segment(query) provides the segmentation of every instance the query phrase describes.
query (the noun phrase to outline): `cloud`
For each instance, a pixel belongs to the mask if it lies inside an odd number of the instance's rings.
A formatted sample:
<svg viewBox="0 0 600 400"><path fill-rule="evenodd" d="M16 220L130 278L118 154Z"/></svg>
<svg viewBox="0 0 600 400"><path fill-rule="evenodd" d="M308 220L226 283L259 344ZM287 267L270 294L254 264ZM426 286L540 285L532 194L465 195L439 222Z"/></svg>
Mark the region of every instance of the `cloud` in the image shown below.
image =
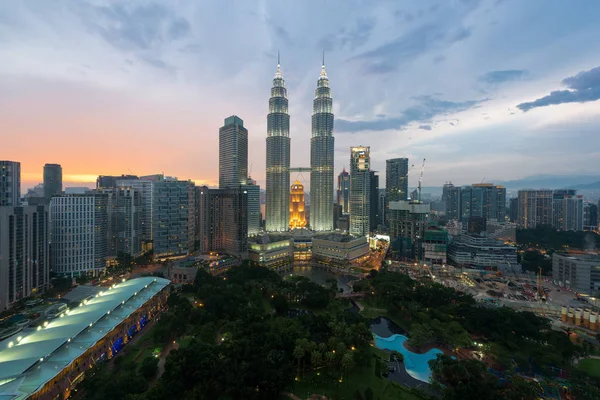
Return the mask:
<svg viewBox="0 0 600 400"><path fill-rule="evenodd" d="M488 99L457 102L444 100L431 96L427 95L415 97L418 103L402 111L401 115L397 117L389 117L355 121L343 119L336 119L336 131L343 132L377 131L392 130L401 130L412 123L419 122L428 122L432 121L434 117L463 111L477 107L482 103Z"/></svg>
<svg viewBox="0 0 600 400"><path fill-rule="evenodd" d="M337 33L327 35L321 38L318 44L318 47L327 51L332 51L338 49L343 49L347 47L353 50L367 43L376 24L376 20L373 18L359 18L351 28L342 27Z"/></svg>
<svg viewBox="0 0 600 400"><path fill-rule="evenodd" d="M431 131L432 129L431 125L419 125L418 129L424 130Z"/></svg>
<svg viewBox="0 0 600 400"><path fill-rule="evenodd" d="M497 84L506 82L510 81L521 80L528 78L529 72L526 70L499 70L495 71L491 71L479 77L479 82L490 84Z"/></svg>
<svg viewBox="0 0 600 400"><path fill-rule="evenodd" d="M405 60L414 59L432 50L450 47L453 44L464 40L470 36L472 32L471 28L463 27L448 31L444 30L438 26L433 24L425 24L405 35L399 37L392 41L351 58L351 60L359 60L364 62L365 69L368 73L379 74L387 73L396 70L399 65Z"/></svg>
<svg viewBox="0 0 600 400"><path fill-rule="evenodd" d="M590 70L581 72L574 76L563 79L562 84L571 90L563 90L553 91L548 95L531 102L519 103L516 107L525 112L534 108L567 103L583 103L593 101L600 100L600 66Z"/></svg>
<svg viewBox="0 0 600 400"><path fill-rule="evenodd" d="M80 10L82 18L91 30L97 32L109 43L116 47L127 50L146 50L170 41L178 40L188 35L191 30L190 24L186 19L175 16L171 10L162 5L154 3L144 4L132 7L122 4L115 4L107 6L94 6L81 3Z"/></svg>

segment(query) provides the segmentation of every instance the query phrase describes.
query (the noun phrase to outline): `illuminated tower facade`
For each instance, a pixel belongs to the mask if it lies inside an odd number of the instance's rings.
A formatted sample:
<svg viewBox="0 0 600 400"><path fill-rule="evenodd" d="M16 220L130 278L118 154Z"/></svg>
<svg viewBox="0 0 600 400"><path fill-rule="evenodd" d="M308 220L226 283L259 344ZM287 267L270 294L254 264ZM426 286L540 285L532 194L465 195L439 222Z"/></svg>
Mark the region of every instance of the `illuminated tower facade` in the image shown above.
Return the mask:
<svg viewBox="0 0 600 400"><path fill-rule="evenodd" d="M333 230L334 156L334 139L333 135L334 121L331 92L323 60L322 67L313 103L311 149L311 175L310 198L310 228L316 231L326 231Z"/></svg>
<svg viewBox="0 0 600 400"><path fill-rule="evenodd" d="M350 234L357 236L368 236L370 231L370 202L371 198L370 193L371 188L370 159L370 147L358 146L356 147L351 147L350 174Z"/></svg>
<svg viewBox="0 0 600 400"><path fill-rule="evenodd" d="M267 117L266 164L266 231L286 231L288 227L289 215L288 210L290 179L289 171L290 167L290 148L288 102L285 84L281 71L278 58L278 64L269 101L269 113Z"/></svg>
<svg viewBox="0 0 600 400"><path fill-rule="evenodd" d="M305 210L304 187L297 179L291 187L290 195L289 208L290 221L289 225L290 229L302 228L306 227L307 222L305 216Z"/></svg>

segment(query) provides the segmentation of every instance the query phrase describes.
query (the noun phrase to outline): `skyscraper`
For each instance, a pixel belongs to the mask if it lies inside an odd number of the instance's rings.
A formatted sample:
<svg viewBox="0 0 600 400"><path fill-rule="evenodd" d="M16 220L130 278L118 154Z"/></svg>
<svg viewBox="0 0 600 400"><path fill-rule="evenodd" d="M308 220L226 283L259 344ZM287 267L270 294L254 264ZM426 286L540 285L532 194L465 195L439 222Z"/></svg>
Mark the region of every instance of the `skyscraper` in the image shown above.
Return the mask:
<svg viewBox="0 0 600 400"><path fill-rule="evenodd" d="M371 186L370 181L371 177L370 170L370 147L358 146L350 149L351 154L350 163L350 234L357 236L367 236L370 231L370 194Z"/></svg>
<svg viewBox="0 0 600 400"><path fill-rule="evenodd" d="M269 101L269 113L267 117L266 162L266 231L286 231L288 227L289 214L288 210L290 179L289 171L290 165L290 147L288 103L286 88L278 60L278 64Z"/></svg>
<svg viewBox="0 0 600 400"><path fill-rule="evenodd" d="M461 212L461 188L453 185L450 181L449 183L444 184L443 189L442 199L444 203L446 215L448 220L458 220Z"/></svg>
<svg viewBox="0 0 600 400"><path fill-rule="evenodd" d="M194 184L190 181L182 181L169 177L165 177L153 183L153 194L152 225L154 254L155 258L186 255L192 250L194 238Z"/></svg>
<svg viewBox="0 0 600 400"><path fill-rule="evenodd" d="M49 285L49 250L48 245L49 241L48 208L44 205L32 206L8 206L0 207L0 256L0 273L0 311L8 309L17 301L37 292L47 289Z"/></svg>
<svg viewBox="0 0 600 400"><path fill-rule="evenodd" d="M369 201L370 215L370 231L372 232L376 230L378 226L380 218L379 205L379 177L376 173L376 171L370 171L370 197Z"/></svg>
<svg viewBox="0 0 600 400"><path fill-rule="evenodd" d="M398 219L397 210L394 210L389 207L390 202L407 200L408 196L408 158L395 158L393 159L386 160L386 208L385 212L386 218L386 224L389 228L391 219Z"/></svg>
<svg viewBox="0 0 600 400"><path fill-rule="evenodd" d="M481 217L487 220L493 219L499 221L504 221L506 213L506 189L502 186L497 186L490 183L480 183L462 187L460 205L461 203L461 220L465 225L471 217Z"/></svg>
<svg viewBox="0 0 600 400"><path fill-rule="evenodd" d="M44 197L49 201L52 196L62 195L62 169L61 165L57 164L45 164L43 170L44 192Z"/></svg>
<svg viewBox="0 0 600 400"><path fill-rule="evenodd" d="M153 226L152 221L154 205L154 185L155 181L150 179L138 179L136 176L135 179L130 179L116 180L115 186L125 188L132 188L139 192L141 197L141 211L140 215L141 221L141 239L145 244L152 242L153 238Z"/></svg>
<svg viewBox="0 0 600 400"><path fill-rule="evenodd" d="M529 229L544 226L549 226L553 224L553 191L548 189L534 190L518 190L518 210L517 227L521 229Z"/></svg>
<svg viewBox="0 0 600 400"><path fill-rule="evenodd" d="M126 187L114 187L112 188L101 189L101 192L109 195L108 209L109 233L109 255L119 257L120 253L124 253L134 257L140 256L142 249L142 218L141 220L142 207L141 194L137 190Z"/></svg>
<svg viewBox="0 0 600 400"><path fill-rule="evenodd" d="M388 202L392 201L407 200L408 196L408 158L396 158L392 159L386 160L386 193Z"/></svg>
<svg viewBox="0 0 600 400"><path fill-rule="evenodd" d="M290 214L290 229L303 228L306 226L305 210L304 187L297 179L291 187L290 196L289 208Z"/></svg>
<svg viewBox="0 0 600 400"><path fill-rule="evenodd" d="M234 115L225 119L224 126L219 129L219 188L227 188L238 187L246 183L248 176L248 131L244 127L242 119Z"/></svg>
<svg viewBox="0 0 600 400"><path fill-rule="evenodd" d="M342 205L342 213L347 214L349 211L349 200L350 180L350 176L348 172L344 168L342 172L338 175L337 190L337 204Z"/></svg>
<svg viewBox="0 0 600 400"><path fill-rule="evenodd" d="M0 206L16 206L20 204L20 185L21 181L20 170L20 163L12 161L0 161Z"/></svg>
<svg viewBox="0 0 600 400"><path fill-rule="evenodd" d="M226 253L243 259L247 258L248 252L248 219L247 204L248 196L239 186L238 188L216 189L208 189L209 233L210 251L222 251Z"/></svg>
<svg viewBox="0 0 600 400"><path fill-rule="evenodd" d="M311 149L311 176L310 199L310 228L316 231L328 231L333 230L333 203L334 181L334 138L333 134L334 120L331 91L323 60L322 67L313 102Z"/></svg>
<svg viewBox="0 0 600 400"><path fill-rule="evenodd" d="M77 276L91 272L95 274L106 268L106 258L109 254L109 238L108 234L109 220L108 216L109 194L90 191L85 194L67 194L53 197L50 203L50 210L52 225L52 268L53 272L64 275Z"/></svg>
<svg viewBox="0 0 600 400"><path fill-rule="evenodd" d="M260 230L261 215L260 204L260 186L256 184L256 181L248 177L247 184L242 185L243 193L247 195L247 214L248 236L252 236L258 234Z"/></svg>

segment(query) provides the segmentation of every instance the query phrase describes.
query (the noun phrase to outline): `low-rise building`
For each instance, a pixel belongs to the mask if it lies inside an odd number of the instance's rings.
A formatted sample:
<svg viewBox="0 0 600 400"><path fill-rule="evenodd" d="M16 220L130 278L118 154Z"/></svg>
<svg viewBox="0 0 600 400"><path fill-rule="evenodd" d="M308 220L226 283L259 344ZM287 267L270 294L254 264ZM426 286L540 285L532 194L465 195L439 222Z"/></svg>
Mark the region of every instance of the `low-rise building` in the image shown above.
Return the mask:
<svg viewBox="0 0 600 400"><path fill-rule="evenodd" d="M337 233L327 233L314 236L312 240L312 251L313 259L320 263L338 265L347 265L361 257L366 255L369 251L369 245L367 236L357 237L345 234Z"/></svg>
<svg viewBox="0 0 600 400"><path fill-rule="evenodd" d="M63 400L68 398L85 375L95 364L114 357L123 347L134 336L166 306L166 301L169 293L166 289L170 282L166 279L151 277L144 277L130 280L117 284L99 293L72 310L65 310L59 318L45 321L36 328L26 329L0 343L0 398L4 399Z"/></svg>
<svg viewBox="0 0 600 400"><path fill-rule="evenodd" d="M517 258L516 247L507 245L502 241L482 236L471 234L463 234L455 237L449 245L447 255L449 262L461 267L488 268L506 264L517 265Z"/></svg>
<svg viewBox="0 0 600 400"><path fill-rule="evenodd" d="M555 283L559 286L581 293L588 294L594 296L600 295L600 255L594 254L588 254L574 255L557 253L552 254L552 276Z"/></svg>
<svg viewBox="0 0 600 400"><path fill-rule="evenodd" d="M294 240L288 235L264 234L250 238L248 247L249 251L249 259L257 263L261 266L279 270L288 268L292 265L294 258Z"/></svg>

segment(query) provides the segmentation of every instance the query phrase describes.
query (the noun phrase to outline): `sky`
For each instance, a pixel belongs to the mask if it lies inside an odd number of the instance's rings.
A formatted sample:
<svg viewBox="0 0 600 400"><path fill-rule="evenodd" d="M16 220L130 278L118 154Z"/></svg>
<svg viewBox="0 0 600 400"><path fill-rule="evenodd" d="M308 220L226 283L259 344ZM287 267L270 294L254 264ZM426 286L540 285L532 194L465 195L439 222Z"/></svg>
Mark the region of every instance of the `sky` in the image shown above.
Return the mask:
<svg viewBox="0 0 600 400"><path fill-rule="evenodd" d="M235 114L242 118L249 131L250 174L264 188L266 121L269 94L280 51L282 71L287 84L291 119L292 167L309 167L312 102L321 67L323 50L334 101L336 174L349 165L350 146L370 145L372 169L378 170L384 183L385 159L407 156L416 167L410 174L410 184L415 186L422 160L426 158L423 185L436 186L448 181L460 184L513 179L540 174L598 174L600 162L600 2L593 0L443 0L437 1L311 0L297 1L245 0L191 1L25 0L0 2L0 159L21 161L23 189L41 182L44 163L59 163L63 166L64 186L93 186L97 175L148 174L160 173L209 185L218 184L218 130L226 117Z"/></svg>

